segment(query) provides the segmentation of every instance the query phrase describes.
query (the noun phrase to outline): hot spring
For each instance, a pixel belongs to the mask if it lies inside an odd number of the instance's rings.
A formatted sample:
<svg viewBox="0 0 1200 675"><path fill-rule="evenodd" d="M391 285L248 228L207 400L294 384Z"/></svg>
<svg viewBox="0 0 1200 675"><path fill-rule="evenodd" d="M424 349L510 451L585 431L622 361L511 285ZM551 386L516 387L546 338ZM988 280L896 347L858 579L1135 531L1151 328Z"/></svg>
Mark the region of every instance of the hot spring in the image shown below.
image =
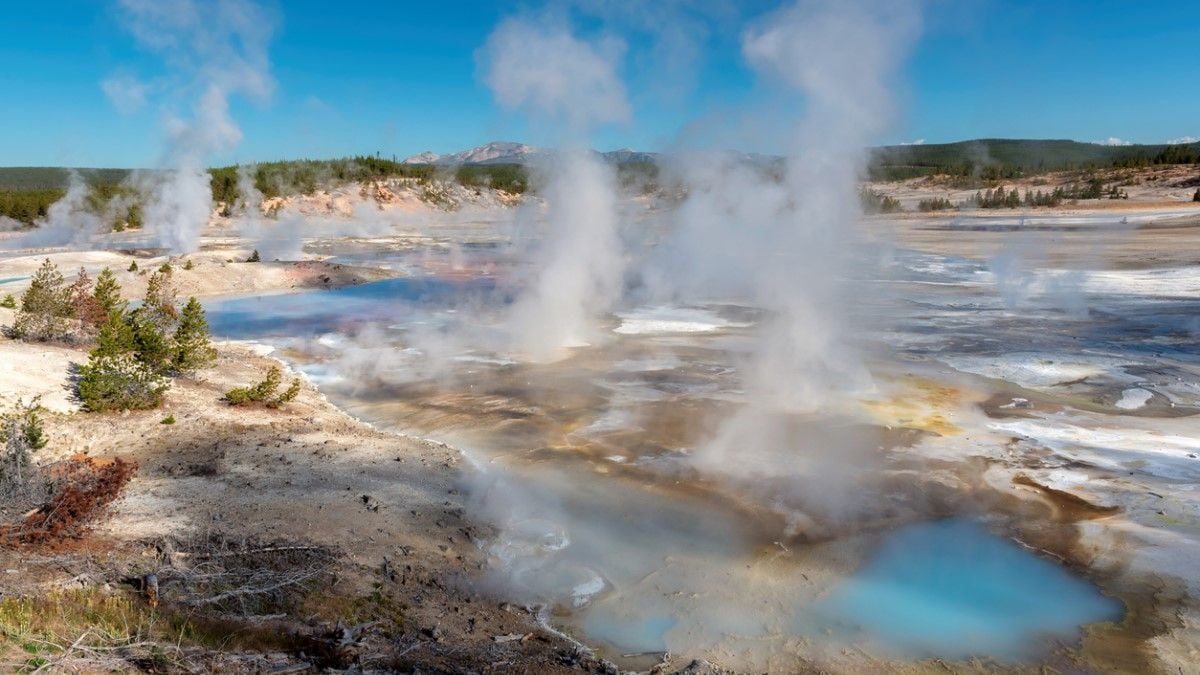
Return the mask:
<svg viewBox="0 0 1200 675"><path fill-rule="evenodd" d="M748 667L785 668L812 662L835 663L848 647L880 659L989 659L1003 663L1038 662L1059 645L1077 645L1086 625L1122 619L1124 606L1053 559L1014 540L1013 521L981 487L977 468L967 469L926 448L1003 446L979 407L989 397L1068 382L1064 400L1130 401L1123 393L1135 379L1152 407L1181 367L1172 332L1163 329L1153 369L1132 370L1145 360L1135 340L1165 315L1130 298L1117 298L1122 310L1086 322L1089 361L1078 364L1078 327L1045 322L1062 311L1049 301L1013 311L984 282L986 267L969 259L898 251L886 278L865 280L888 288L887 302L865 300L855 311L899 313L891 330L861 337L884 346L899 358L868 363L880 389L818 417L799 412L780 423L793 434L797 458L816 444L852 444L878 455L878 479L851 484L871 495L871 509L823 511L819 465L790 493L772 481L730 482L697 470L692 455L746 400L738 374L763 312L731 302L683 305L626 303L605 321L605 337L549 364L521 362L499 347L498 319L513 298L502 257L490 247L478 247L449 275L430 253L384 253L390 262L404 264L409 276L348 288L214 302L208 316L218 336L268 342L350 413L395 431L442 440L460 449L471 466L465 481L469 517L490 527L491 536L478 542L492 562L484 584L500 597L544 608L547 621L630 665L653 663L662 652L705 654Z"/></svg>

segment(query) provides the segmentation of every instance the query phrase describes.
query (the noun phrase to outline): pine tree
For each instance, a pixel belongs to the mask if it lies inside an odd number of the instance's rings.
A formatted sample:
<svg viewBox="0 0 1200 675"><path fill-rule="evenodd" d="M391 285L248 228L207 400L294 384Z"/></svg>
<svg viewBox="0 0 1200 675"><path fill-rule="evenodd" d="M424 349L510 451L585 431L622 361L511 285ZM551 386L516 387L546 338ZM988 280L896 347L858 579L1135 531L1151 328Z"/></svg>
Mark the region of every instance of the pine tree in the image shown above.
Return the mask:
<svg viewBox="0 0 1200 675"><path fill-rule="evenodd" d="M133 229L140 229L142 226L142 208L140 204L135 202L128 207L126 218L126 227Z"/></svg>
<svg viewBox="0 0 1200 675"><path fill-rule="evenodd" d="M145 297L139 311L142 311L145 318L153 322L160 332L165 333L173 329L175 323L178 318L178 311L176 307L176 291L173 286L171 271L167 268L154 272L148 281Z"/></svg>
<svg viewBox="0 0 1200 675"><path fill-rule="evenodd" d="M83 331L87 334L92 334L107 317L107 313L96 301L93 294L92 282L85 269L81 267L75 281L69 289L71 305L74 317L79 320Z"/></svg>
<svg viewBox="0 0 1200 675"><path fill-rule="evenodd" d="M97 339L97 345L92 351L92 356L115 356L123 354L133 354L136 350L136 344L133 330L125 316L118 312L113 312L108 315L108 319L100 327Z"/></svg>
<svg viewBox="0 0 1200 675"><path fill-rule="evenodd" d="M113 356L104 356L93 353L86 365L80 368L80 377L78 383L78 393L87 411L98 412L111 410L144 409L158 407L170 385L170 381L129 354Z"/></svg>
<svg viewBox="0 0 1200 675"><path fill-rule="evenodd" d="M69 335L73 311L70 300L70 292L62 275L50 260L46 259L34 275L30 286L22 296L20 309L13 327L14 335L25 339L48 340Z"/></svg>
<svg viewBox="0 0 1200 675"><path fill-rule="evenodd" d="M161 330L152 310L143 305L130 314L128 319L132 334L137 360L156 373L163 373L169 370L172 365L174 350L169 334Z"/></svg>
<svg viewBox="0 0 1200 675"><path fill-rule="evenodd" d="M113 272L106 266L98 275L92 295L97 304L109 315L123 312L125 302L121 297L121 289Z"/></svg>
<svg viewBox="0 0 1200 675"><path fill-rule="evenodd" d="M190 373L213 366L216 360L216 351L212 345L208 326L203 308L195 297L191 297L183 309L174 337L175 354L173 367L177 372Z"/></svg>

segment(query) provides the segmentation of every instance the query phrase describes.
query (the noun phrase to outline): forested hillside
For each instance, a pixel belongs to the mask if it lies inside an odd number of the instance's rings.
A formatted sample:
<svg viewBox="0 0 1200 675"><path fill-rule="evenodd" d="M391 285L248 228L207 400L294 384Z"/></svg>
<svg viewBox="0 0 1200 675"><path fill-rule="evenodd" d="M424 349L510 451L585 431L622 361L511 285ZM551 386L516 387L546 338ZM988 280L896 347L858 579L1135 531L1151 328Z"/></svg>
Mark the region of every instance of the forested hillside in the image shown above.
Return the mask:
<svg viewBox="0 0 1200 675"><path fill-rule="evenodd" d="M1063 140L980 139L955 143L889 146L874 149L871 154L870 177L876 180L890 180L937 174L978 177L987 180L997 180L1054 171L1115 167L1126 168L1166 164L1191 164L1200 161L1200 143L1177 145L1142 145L1112 146Z"/></svg>

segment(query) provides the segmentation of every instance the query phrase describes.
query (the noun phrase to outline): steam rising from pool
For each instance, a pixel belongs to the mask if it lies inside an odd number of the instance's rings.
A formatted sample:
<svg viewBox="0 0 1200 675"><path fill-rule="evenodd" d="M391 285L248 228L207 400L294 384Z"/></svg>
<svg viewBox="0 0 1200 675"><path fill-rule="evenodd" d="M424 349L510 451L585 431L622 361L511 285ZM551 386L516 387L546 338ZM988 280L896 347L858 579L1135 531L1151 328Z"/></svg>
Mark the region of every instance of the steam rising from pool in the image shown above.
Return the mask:
<svg viewBox="0 0 1200 675"><path fill-rule="evenodd" d="M917 37L920 16L915 3L797 2L764 17L742 37L742 51L759 77L804 95L804 112L785 141L788 153L780 175L741 163L708 162L682 168L686 184L699 186L681 206L678 236L688 240L682 248L697 255L702 276L732 263L732 276L745 280L744 302L767 311L742 369L747 401L695 452L694 461L703 471L725 476L784 510L796 532L860 516L878 507L873 472L876 444L868 437L828 433L817 420L798 421L797 416L843 415L846 402L871 391L874 384L856 343L848 307L864 290L851 285L852 269L869 258L854 237L859 218L858 181L866 162L865 149L888 124L892 108L889 80ZM726 258L722 240L735 231L742 254ZM713 292L701 282L688 291ZM704 235L718 233L715 242Z"/></svg>
<svg viewBox="0 0 1200 675"><path fill-rule="evenodd" d="M546 213L527 225L541 229L540 250L534 254L533 274L514 306L509 323L515 350L538 362L564 357L563 349L583 345L596 337L595 324L600 315L608 311L619 297L624 261L617 235L615 168L597 158L587 145L588 133L598 125L628 121L630 114L625 88L616 72L617 46L578 37L563 19L545 16L507 19L496 28L479 54L486 82L501 106L524 111L533 121L548 123L556 129L567 150L543 159L539 174L545 182Z"/></svg>

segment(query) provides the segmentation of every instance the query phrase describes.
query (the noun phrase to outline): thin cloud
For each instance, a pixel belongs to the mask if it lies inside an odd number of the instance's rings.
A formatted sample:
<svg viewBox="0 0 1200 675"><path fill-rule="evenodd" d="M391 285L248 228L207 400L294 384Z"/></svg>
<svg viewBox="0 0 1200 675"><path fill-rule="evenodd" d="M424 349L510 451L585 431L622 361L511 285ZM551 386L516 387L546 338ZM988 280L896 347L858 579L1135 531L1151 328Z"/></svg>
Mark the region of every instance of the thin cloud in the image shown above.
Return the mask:
<svg viewBox="0 0 1200 675"><path fill-rule="evenodd" d="M117 111L124 115L136 113L146 105L148 86L135 77L127 74L117 74L104 79L101 83L101 88L106 96Z"/></svg>

